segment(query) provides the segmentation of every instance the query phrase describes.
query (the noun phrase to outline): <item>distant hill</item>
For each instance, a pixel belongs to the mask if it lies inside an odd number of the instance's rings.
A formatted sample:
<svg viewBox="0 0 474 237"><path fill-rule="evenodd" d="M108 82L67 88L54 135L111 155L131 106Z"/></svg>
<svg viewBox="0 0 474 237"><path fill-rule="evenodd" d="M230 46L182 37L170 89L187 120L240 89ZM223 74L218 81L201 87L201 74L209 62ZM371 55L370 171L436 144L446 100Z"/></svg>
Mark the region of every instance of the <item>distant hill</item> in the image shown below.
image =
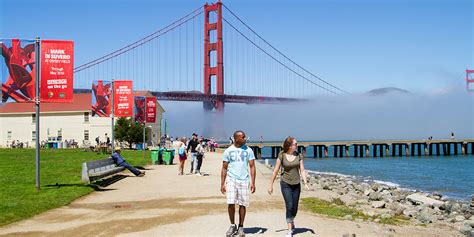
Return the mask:
<svg viewBox="0 0 474 237"><path fill-rule="evenodd" d="M376 96L389 94L393 93L410 94L412 93L408 91L403 89L392 87L387 87L385 88L380 88L371 90L365 93L366 94L372 96Z"/></svg>

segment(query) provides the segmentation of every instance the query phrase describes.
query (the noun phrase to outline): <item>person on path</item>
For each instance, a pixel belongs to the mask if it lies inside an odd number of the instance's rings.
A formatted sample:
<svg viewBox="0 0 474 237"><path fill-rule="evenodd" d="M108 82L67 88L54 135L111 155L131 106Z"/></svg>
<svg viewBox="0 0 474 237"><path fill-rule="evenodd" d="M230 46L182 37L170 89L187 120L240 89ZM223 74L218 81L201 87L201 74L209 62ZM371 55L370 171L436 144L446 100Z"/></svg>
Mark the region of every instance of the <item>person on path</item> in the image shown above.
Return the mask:
<svg viewBox="0 0 474 237"><path fill-rule="evenodd" d="M256 189L255 185L256 173L254 152L246 146L246 134L242 131L237 131L233 133L234 143L224 151L223 158L223 163L221 171L221 192L227 196L228 213L231 225L226 233L227 237L237 235L241 237L245 236L244 227L243 229L246 212L246 208L250 205L250 193L254 193ZM235 225L235 205L239 205L239 225Z"/></svg>
<svg viewBox="0 0 474 237"><path fill-rule="evenodd" d="M201 168L203 160L205 153L205 149L202 144L203 144L203 141L201 140L200 139L197 148L196 146L197 158L197 164L196 173L198 176L202 176L201 172Z"/></svg>
<svg viewBox="0 0 474 237"><path fill-rule="evenodd" d="M195 133L192 134L192 138L189 142L187 148L187 150L188 154L190 149L191 151L191 162L190 173L193 174L193 172L197 172L197 164L198 166L197 157L197 153L196 148L198 145L199 144L198 139L198 135Z"/></svg>
<svg viewBox="0 0 474 237"><path fill-rule="evenodd" d="M285 202L286 212L286 220L288 227L287 237L292 237L295 229L294 219L297 213L301 189L301 178L303 178L305 190L309 190L305 173L303 159L303 155L297 153L297 148L298 148L296 139L292 137L285 138L283 145L283 151L278 156L268 190L270 196L273 192L273 184L276 178L278 172L282 167L281 182L280 180L281 191Z"/></svg>
<svg viewBox="0 0 474 237"><path fill-rule="evenodd" d="M183 175L184 173L184 165L187 158L186 149L186 139L187 138L183 137L179 140L178 145L178 151L179 161L180 163L178 169L178 175Z"/></svg>

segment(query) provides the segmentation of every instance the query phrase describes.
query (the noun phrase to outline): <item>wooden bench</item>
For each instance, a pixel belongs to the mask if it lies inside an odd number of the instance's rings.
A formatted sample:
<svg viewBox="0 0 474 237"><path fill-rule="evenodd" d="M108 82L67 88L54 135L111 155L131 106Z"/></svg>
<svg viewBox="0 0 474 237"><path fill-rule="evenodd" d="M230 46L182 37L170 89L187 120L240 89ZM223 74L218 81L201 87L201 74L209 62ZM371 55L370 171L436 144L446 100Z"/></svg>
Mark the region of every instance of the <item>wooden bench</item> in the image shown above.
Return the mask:
<svg viewBox="0 0 474 237"><path fill-rule="evenodd" d="M86 183L89 183L95 180L118 173L124 170L125 168L121 166L117 166L114 162L112 158L106 158L108 159L94 160L96 161L84 162L82 165L82 181Z"/></svg>

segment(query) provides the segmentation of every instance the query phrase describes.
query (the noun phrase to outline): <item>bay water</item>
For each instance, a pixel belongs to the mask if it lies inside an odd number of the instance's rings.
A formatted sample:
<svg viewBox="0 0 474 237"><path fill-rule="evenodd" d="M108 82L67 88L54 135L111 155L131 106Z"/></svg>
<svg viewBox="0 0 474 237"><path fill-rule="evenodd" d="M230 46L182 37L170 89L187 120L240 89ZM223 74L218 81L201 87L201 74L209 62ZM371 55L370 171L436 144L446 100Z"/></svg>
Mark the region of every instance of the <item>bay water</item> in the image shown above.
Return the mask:
<svg viewBox="0 0 474 237"><path fill-rule="evenodd" d="M313 158L309 157L304 160L305 169L316 172L355 176L359 179L369 181L373 181L398 186L402 188L427 192L438 192L449 198L468 201L474 193L474 155L452 155L450 156L424 156L382 157L356 158L352 157L326 158ZM269 150L264 148L262 152L262 157L270 157ZM274 165L276 159L271 159L271 164Z"/></svg>

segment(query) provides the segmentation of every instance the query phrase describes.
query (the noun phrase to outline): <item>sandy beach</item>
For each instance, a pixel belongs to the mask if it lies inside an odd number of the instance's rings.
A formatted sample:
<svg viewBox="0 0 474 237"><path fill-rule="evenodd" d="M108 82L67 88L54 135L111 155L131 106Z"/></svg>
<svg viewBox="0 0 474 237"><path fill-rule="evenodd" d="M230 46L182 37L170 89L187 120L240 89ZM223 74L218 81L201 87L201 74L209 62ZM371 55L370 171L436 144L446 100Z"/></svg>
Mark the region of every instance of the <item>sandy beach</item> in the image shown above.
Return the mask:
<svg viewBox="0 0 474 237"><path fill-rule="evenodd" d="M123 173L128 177L81 198L64 207L54 209L29 219L8 225L0 228L0 235L33 236L223 236L229 225L225 196L220 193L221 153L207 153L201 170L208 175L202 176L191 175L177 176L177 164L169 166L155 165L146 167L146 176L141 178L134 177L127 171ZM401 226L387 225L370 222L361 222L335 219L311 213L301 209L300 203L300 210L295 220L296 228L295 236L341 236L345 235L370 236L462 236L460 232L449 226L428 225L427 227L410 225ZM284 206L278 183L274 184L274 193L271 197L267 192L271 171L268 167L257 162L257 171L256 192L251 197L251 203L248 209L245 224L245 231L248 236L286 236ZM331 193L326 190L303 191L302 197L312 196L326 199L330 198ZM189 172L189 161L184 168Z"/></svg>

